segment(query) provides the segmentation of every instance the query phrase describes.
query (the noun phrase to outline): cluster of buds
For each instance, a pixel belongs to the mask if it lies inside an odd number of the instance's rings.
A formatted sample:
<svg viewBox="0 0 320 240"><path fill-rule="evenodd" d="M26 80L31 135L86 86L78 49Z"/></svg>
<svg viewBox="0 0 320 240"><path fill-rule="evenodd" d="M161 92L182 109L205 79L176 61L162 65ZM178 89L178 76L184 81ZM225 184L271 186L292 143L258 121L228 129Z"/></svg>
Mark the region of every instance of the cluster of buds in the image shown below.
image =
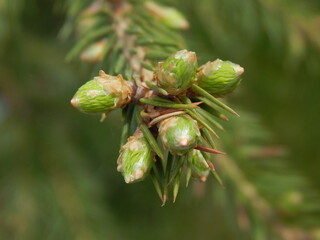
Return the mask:
<svg viewBox="0 0 320 240"><path fill-rule="evenodd" d="M107 113L116 108L124 108L126 123L124 136L128 135L127 142L122 144L118 161L118 171L122 173L126 183L132 183L142 180L150 174L160 197L165 202L168 198L167 193L169 185L173 185L173 199L175 200L178 192L182 170L186 169L187 184L191 176L204 182L211 171L215 178L221 183L208 153L218 154L223 153L215 149L214 139L216 135L215 128L223 129L217 119L227 120L222 111L228 111L236 115L234 111L216 98L231 92L239 85L243 68L229 61L216 60L199 67L196 53L185 50L181 50L169 57L163 62L158 63L152 82L147 81L143 86L124 80L121 75L115 76L108 75L101 71L99 76L81 86L71 101L73 106L86 113ZM128 129L133 129L134 127L138 128L131 137Z"/></svg>

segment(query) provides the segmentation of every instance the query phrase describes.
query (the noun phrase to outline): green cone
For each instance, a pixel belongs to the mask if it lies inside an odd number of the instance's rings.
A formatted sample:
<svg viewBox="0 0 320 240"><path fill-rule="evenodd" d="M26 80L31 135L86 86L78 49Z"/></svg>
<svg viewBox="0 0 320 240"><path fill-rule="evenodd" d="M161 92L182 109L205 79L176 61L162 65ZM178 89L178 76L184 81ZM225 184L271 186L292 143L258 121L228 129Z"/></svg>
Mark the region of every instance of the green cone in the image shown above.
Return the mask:
<svg viewBox="0 0 320 240"><path fill-rule="evenodd" d="M201 152L198 150L193 149L191 153L189 153L193 156L189 159L191 159L191 163L190 163L193 177L198 179L203 182L205 182L210 172L210 168Z"/></svg>
<svg viewBox="0 0 320 240"><path fill-rule="evenodd" d="M80 58L82 61L87 62L93 63L101 61L103 53L108 44L107 40L105 39L98 41L90 45L81 52Z"/></svg>
<svg viewBox="0 0 320 240"><path fill-rule="evenodd" d="M197 68L197 58L195 53L185 50L181 50L176 53L168 58L165 62L158 64L157 74L158 78L158 86L165 90L172 95L176 95L184 91L190 87L193 83L195 81L195 77Z"/></svg>
<svg viewBox="0 0 320 240"><path fill-rule="evenodd" d="M174 8L162 6L155 2L151 1L147 1L144 5L149 12L154 16L160 20L160 22L161 22L171 28L176 29L186 29L190 26L188 22L182 14Z"/></svg>
<svg viewBox="0 0 320 240"><path fill-rule="evenodd" d="M239 84L241 80L240 77L244 70L240 65L233 63L229 61L223 61L218 59L212 62L209 62L202 66L200 71L197 76L198 85L205 90L211 94L218 95L223 95L232 92Z"/></svg>
<svg viewBox="0 0 320 240"><path fill-rule="evenodd" d="M130 101L132 92L132 88L129 82L123 79L121 75L115 76L111 76L106 74L101 70L99 74L101 75L89 81L79 88L79 89L72 99L71 102L72 105L81 111L87 113L106 113L112 110L117 107L122 108Z"/></svg>
<svg viewBox="0 0 320 240"><path fill-rule="evenodd" d="M120 150L120 155L117 161L118 165L117 170L123 174L126 183L131 183L142 180L147 176L153 163L155 154L151 149L145 138L140 130L137 130L134 135L129 138L127 142Z"/></svg>
<svg viewBox="0 0 320 240"><path fill-rule="evenodd" d="M182 155L197 145L197 140L200 135L199 129L196 121L187 115L179 115L181 116L176 116L168 118L160 122L159 127L159 135L164 146L167 149L173 154Z"/></svg>

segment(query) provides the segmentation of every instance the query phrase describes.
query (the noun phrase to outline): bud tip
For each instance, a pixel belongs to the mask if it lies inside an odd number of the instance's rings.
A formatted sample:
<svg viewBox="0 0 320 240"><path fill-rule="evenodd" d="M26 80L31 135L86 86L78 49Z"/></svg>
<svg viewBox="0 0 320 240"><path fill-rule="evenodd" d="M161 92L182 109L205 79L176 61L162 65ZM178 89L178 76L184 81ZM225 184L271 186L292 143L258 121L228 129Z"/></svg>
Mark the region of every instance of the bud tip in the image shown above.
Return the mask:
<svg viewBox="0 0 320 240"><path fill-rule="evenodd" d="M182 147L185 147L189 145L189 139L187 138L182 138L178 141L178 145Z"/></svg>
<svg viewBox="0 0 320 240"><path fill-rule="evenodd" d="M125 182L128 184L129 184L133 181L129 178L125 178Z"/></svg>
<svg viewBox="0 0 320 240"><path fill-rule="evenodd" d="M201 176L200 179L201 182L206 182L207 178L207 176Z"/></svg>
<svg viewBox="0 0 320 240"><path fill-rule="evenodd" d="M73 107L77 107L78 103L77 105L77 101L76 98L72 98L71 100L71 104Z"/></svg>
<svg viewBox="0 0 320 240"><path fill-rule="evenodd" d="M239 75L243 74L244 72L244 68L239 65L238 64L235 68L235 70L238 74Z"/></svg>

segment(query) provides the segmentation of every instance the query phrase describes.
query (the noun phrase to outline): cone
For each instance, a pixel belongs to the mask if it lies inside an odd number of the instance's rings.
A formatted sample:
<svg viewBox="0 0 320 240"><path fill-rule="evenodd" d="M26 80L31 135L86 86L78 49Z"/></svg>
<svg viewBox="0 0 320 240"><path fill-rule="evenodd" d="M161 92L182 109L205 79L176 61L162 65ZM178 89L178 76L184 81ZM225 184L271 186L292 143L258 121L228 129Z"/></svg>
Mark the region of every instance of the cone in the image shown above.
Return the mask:
<svg viewBox="0 0 320 240"><path fill-rule="evenodd" d="M159 135L164 146L167 149L174 155L182 155L191 149L197 146L197 140L200 135L199 129L196 121L187 115L180 115L178 116L174 116L166 119L160 122L159 127Z"/></svg>
<svg viewBox="0 0 320 240"><path fill-rule="evenodd" d="M216 95L223 95L231 92L239 85L241 80L240 77L245 70L239 65L233 63L229 61L223 61L218 59L214 61L207 63L200 68L201 69L197 75L198 85L203 89L211 94Z"/></svg>
<svg viewBox="0 0 320 240"><path fill-rule="evenodd" d="M203 182L205 182L210 172L210 168L201 152L198 150L194 150L196 149L192 150L192 155L190 165L191 165L192 175L193 177L198 179Z"/></svg>
<svg viewBox="0 0 320 240"><path fill-rule="evenodd" d="M167 92L172 95L176 95L183 92L187 89L191 87L191 86L195 80L195 78L197 67L197 58L195 52L190 52L186 50L182 50L171 56L164 62L158 64L157 74L158 80L158 85Z"/></svg>
<svg viewBox="0 0 320 240"><path fill-rule="evenodd" d="M155 155L150 146L147 142L143 134L139 129L134 134L134 135L129 138L127 143L120 149L120 155L117 161L118 165L117 170L122 173L126 183L131 183L143 180L148 174L154 162Z"/></svg>
<svg viewBox="0 0 320 240"><path fill-rule="evenodd" d="M100 76L96 77L92 80L89 81L79 88L79 89L72 99L71 102L72 105L81 111L85 113L106 113L112 110L117 107L123 108L131 99L132 89L131 84L127 81L123 79L121 75L116 76L112 76L105 74L101 69Z"/></svg>

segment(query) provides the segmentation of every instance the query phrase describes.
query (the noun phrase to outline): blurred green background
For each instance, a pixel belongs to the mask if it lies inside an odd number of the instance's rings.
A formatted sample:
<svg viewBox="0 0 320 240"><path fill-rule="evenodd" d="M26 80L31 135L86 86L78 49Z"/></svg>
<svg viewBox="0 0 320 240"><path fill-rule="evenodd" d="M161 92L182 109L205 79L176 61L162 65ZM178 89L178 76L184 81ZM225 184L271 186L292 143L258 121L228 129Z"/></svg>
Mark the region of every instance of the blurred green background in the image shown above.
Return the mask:
<svg viewBox="0 0 320 240"><path fill-rule="evenodd" d="M267 189L257 189L268 201L275 212L270 222L258 221L249 217L252 224L249 229L240 225L247 221L239 220L241 208L247 209L247 203L237 196L237 184L232 183L232 177L225 176L221 168L221 175L226 181L227 190L223 190L211 179L204 185L194 184L187 189L183 187L176 203L161 207L150 180L131 185L124 184L123 177L115 170L121 131L120 112L113 112L104 123L99 123L98 117L81 114L71 107L70 100L77 88L92 76L92 67L83 65L66 63L64 57L75 42L61 41L57 37L65 18L64 1L45 0L0 0L0 199L0 239L199 239L277 239L272 234L276 229L274 222L282 221L291 228L312 231L319 226L320 158L320 113L319 109L320 69L320 1L276 0L190 0L160 1L167 4L176 6L189 20L191 27L184 35L190 49L197 52L202 63L216 58L227 59L240 64L245 68L245 75L241 87L228 100L233 108L243 113L241 119L231 118L227 125L228 133L221 133L225 150L253 184L259 184L259 178L268 176ZM268 146L281 146L280 154L273 162L281 165L283 171L276 176L273 168L264 167L258 172L247 163L246 146L251 141ZM312 206L302 213L281 198L283 191L270 195L277 184L288 181L287 174L293 172L307 185L291 182L289 192L299 188L299 192L308 195ZM252 135L259 134L259 140L245 140Z"/></svg>

